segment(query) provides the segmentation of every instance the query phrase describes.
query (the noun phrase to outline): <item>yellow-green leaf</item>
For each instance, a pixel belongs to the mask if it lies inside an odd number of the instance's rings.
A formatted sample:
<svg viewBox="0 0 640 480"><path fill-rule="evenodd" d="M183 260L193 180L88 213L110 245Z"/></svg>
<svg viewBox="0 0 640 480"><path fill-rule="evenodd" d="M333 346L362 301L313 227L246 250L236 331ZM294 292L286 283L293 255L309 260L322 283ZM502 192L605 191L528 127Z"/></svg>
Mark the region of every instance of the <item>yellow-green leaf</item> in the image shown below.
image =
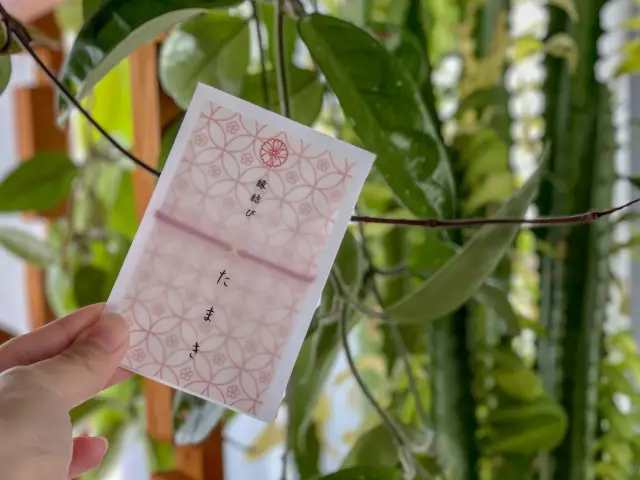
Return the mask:
<svg viewBox="0 0 640 480"><path fill-rule="evenodd" d="M8 85L10 80L12 68L11 61L11 57L8 55L0 55L0 93L1 95Z"/></svg>
<svg viewBox="0 0 640 480"><path fill-rule="evenodd" d="M519 61L524 59L543 50L544 46L542 41L530 35L517 38L514 45L514 60Z"/></svg>
<svg viewBox="0 0 640 480"><path fill-rule="evenodd" d="M579 48L574 38L567 33L556 33L547 40L545 44L545 50L547 54L560 58L564 58L567 62L572 73L576 70L579 58Z"/></svg>

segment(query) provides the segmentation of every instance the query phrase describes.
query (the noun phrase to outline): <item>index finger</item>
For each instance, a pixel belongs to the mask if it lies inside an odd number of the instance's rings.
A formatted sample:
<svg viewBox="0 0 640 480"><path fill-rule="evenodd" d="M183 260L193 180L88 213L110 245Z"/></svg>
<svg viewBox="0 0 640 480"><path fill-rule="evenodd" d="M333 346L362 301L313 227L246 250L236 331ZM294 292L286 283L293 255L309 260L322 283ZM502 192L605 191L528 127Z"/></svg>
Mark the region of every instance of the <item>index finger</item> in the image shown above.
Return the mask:
<svg viewBox="0 0 640 480"><path fill-rule="evenodd" d="M30 365L56 356L69 347L83 331L98 321L106 305L102 303L82 308L66 316L51 322L35 331L19 336L0 346L0 373L14 367ZM132 372L119 368L105 386L105 388L121 382L130 377Z"/></svg>

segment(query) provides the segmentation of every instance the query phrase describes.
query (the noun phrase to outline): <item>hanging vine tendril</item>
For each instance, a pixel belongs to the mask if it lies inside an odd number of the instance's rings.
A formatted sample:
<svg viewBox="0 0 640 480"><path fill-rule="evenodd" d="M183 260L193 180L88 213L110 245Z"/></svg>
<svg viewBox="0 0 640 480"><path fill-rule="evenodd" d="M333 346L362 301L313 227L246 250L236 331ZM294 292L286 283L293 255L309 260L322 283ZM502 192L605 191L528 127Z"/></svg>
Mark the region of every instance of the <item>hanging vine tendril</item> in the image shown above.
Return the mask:
<svg viewBox="0 0 640 480"><path fill-rule="evenodd" d="M640 197L629 202L607 210L593 211L575 215L540 217L532 219L520 218L480 218L458 219L403 219L363 216L355 215L351 217L351 222L430 228L442 228L449 229L473 227L488 225L524 225L534 228L559 226L591 223L601 218L625 209L640 202ZM23 24L9 14L0 2L0 31L4 33L4 43L0 48L0 54L5 54L10 51L12 40L32 57L38 66L47 76L61 95L87 119L114 148L138 166L149 173L159 177L161 172L139 159L113 138L91 115L46 65L35 51L33 47L33 39Z"/></svg>

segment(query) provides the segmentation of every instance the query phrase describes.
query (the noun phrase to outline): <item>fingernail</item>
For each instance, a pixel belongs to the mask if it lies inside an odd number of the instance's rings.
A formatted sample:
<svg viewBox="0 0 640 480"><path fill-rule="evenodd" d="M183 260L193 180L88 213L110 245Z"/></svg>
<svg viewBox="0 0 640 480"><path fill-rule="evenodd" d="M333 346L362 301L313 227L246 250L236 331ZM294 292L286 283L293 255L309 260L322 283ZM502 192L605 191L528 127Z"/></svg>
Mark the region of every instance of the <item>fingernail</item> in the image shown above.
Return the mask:
<svg viewBox="0 0 640 480"><path fill-rule="evenodd" d="M129 331L127 322L122 316L112 313L105 313L96 324L90 327L82 339L93 343L106 352L111 353L117 350L125 341L129 335Z"/></svg>

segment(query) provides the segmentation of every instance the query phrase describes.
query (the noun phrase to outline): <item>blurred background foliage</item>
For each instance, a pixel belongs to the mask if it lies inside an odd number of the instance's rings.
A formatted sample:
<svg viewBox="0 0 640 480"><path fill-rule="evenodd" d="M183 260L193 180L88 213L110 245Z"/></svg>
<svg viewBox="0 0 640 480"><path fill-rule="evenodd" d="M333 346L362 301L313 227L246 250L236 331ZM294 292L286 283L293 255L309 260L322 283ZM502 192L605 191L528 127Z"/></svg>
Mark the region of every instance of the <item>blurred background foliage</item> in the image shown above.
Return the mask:
<svg viewBox="0 0 640 480"><path fill-rule="evenodd" d="M640 183L637 178L621 178L613 169L617 147L613 113L616 104L615 79L640 70L640 40L626 42L615 71L607 78L596 75L606 0L329 0L317 2L286 1L281 55L278 55L274 2L245 2L229 0L69 0L56 14L73 41L61 78L101 124L126 147L132 147L131 95L127 54L166 31L159 58L159 82L180 108L186 108L197 82L204 82L277 112L286 100L294 119L374 152L379 156L357 204L360 214L385 217L431 217L557 215L611 208L615 182ZM614 242L614 230L637 217L633 213L576 226L534 230L500 226L447 231L368 224L350 226L286 391L286 421L268 425L246 452L253 459L285 442L291 464L302 479L332 478L545 479L563 480L640 478L639 408L640 357L628 322L614 328L605 327L628 315L628 291L611 267L622 251L639 243L634 234L627 243ZM17 255L46 268L48 298L57 316L107 298L137 229L131 164L114 152L94 129L73 113L74 158L44 153L21 165L0 183L0 211L47 211L66 201L68 216L55 221L45 242L14 229L0 229L0 244ZM117 456L119 440L133 427L144 439L144 406L139 379L132 379L77 408L72 415L78 429L104 434L111 442L110 457L92 477L101 478ZM336 473L325 472L321 459L335 450L324 434L330 415L327 385L351 381L356 375L355 406L362 414L362 424L344 440L352 446ZM175 395L176 444L198 443L221 421L232 422L234 416L189 395ZM172 447L146 439L152 469L170 469ZM164 132L162 167L180 124L180 118ZM331 381L329 374L345 348L352 365ZM640 17L631 17L616 29L627 33L640 27ZM524 63L542 67L519 79L513 67ZM11 75L7 57L0 57L0 87ZM525 29L515 24L515 11L531 15ZM279 78L283 70L288 80L287 96L280 98ZM260 25L265 57L262 63L255 26ZM69 114L65 101L60 102L61 116Z"/></svg>

